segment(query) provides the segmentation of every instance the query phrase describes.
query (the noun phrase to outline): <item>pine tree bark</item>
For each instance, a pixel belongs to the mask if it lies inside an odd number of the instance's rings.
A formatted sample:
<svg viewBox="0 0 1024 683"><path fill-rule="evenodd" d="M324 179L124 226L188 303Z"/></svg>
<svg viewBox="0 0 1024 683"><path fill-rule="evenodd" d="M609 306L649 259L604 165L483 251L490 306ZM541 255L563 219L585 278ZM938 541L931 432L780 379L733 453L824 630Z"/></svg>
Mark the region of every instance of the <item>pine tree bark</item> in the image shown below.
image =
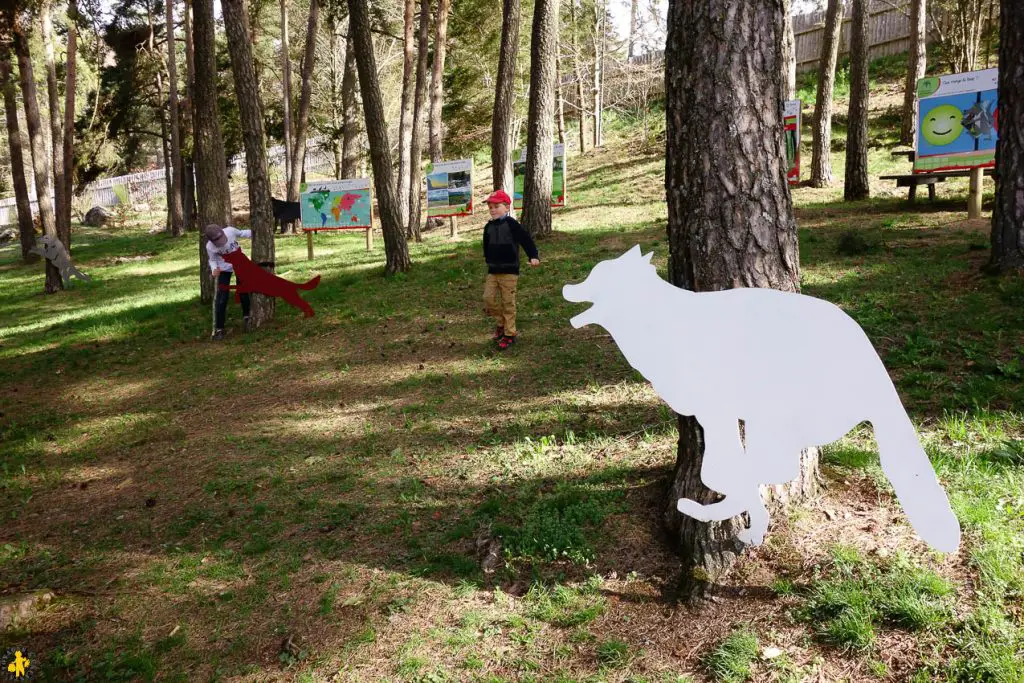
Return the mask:
<svg viewBox="0 0 1024 683"><path fill-rule="evenodd" d="M165 223L165 230L172 235L172 218L170 206L172 195L172 170L170 155L169 129L166 114L166 106L163 93L162 69L157 66L154 76L154 83L156 91L156 113L160 122L161 136L161 161L164 167L165 198L168 204ZM154 20L155 3L147 0L146 6L149 31L147 46L147 54L152 59L162 62L162 58L157 53L155 47L155 36L156 32Z"/></svg>
<svg viewBox="0 0 1024 683"><path fill-rule="evenodd" d="M9 47L6 41L0 40L0 86L3 90L8 140L10 153L12 182L15 194L20 244L23 263L34 263L39 259L38 255L29 251L35 246L34 228L27 182L25 178L23 144L17 112L17 101Z"/></svg>
<svg viewBox="0 0 1024 683"><path fill-rule="evenodd" d="M560 55L556 55L556 67L555 71L557 114L557 139L560 144L565 144L564 94L561 82L561 70L560 66L561 62Z"/></svg>
<svg viewBox="0 0 1024 683"><path fill-rule="evenodd" d="M214 287L206 250L205 226L210 224L231 225L231 196L217 102L218 85L213 0L193 0L194 98L194 141L196 156L196 173L199 225L200 283L201 300L205 303L213 302Z"/></svg>
<svg viewBox="0 0 1024 683"><path fill-rule="evenodd" d="M63 136L62 125L63 117L60 107L60 95L57 81L54 51L51 0L43 0L40 4L40 16L46 73L49 113L52 171L54 198L55 224L58 238L70 251L70 222L65 226L63 221L64 209L66 203L63 162Z"/></svg>
<svg viewBox="0 0 1024 683"><path fill-rule="evenodd" d="M289 31L289 20L287 4L288 0L280 0L281 30L281 47L283 94L284 142L285 177L287 182L291 176L292 131L291 110L291 69ZM287 196L288 201L298 201L298 199Z"/></svg>
<svg viewBox="0 0 1024 683"><path fill-rule="evenodd" d="M996 274L1024 270L1024 93L1019 85L1024 82L1024 6L1017 0L1000 0L999 84L999 136L996 152L996 193L993 213L991 238L992 250L988 270Z"/></svg>
<svg viewBox="0 0 1024 683"><path fill-rule="evenodd" d="M676 286L695 291L711 291L739 287L769 287L791 292L799 290L799 260L797 233L787 184L781 114L781 4L776 0L710 0L700 3L676 1L669 4L665 66L667 142L666 175L671 279ZM680 416L677 458L672 485L665 504L664 522L678 543L684 566L680 587L683 599L698 600L729 568L742 549L735 537L742 525L738 518L720 523L705 524L680 514L675 506L680 497L708 504L714 497L700 479L705 434L696 417ZM776 493L796 498L811 491L815 480L816 451L804 452L802 475L798 482Z"/></svg>
<svg viewBox="0 0 1024 683"><path fill-rule="evenodd" d="M578 33L579 29L577 9L577 0L569 0L570 10L570 19L572 26L570 31L577 91L579 133L580 143L580 153L585 154L588 150L587 146L589 141L587 126L587 121L584 92L584 75L582 65L582 58L578 41Z"/></svg>
<svg viewBox="0 0 1024 683"><path fill-rule="evenodd" d="M411 161L409 191L410 218L406 237L412 237L418 242L422 241L422 221L423 173L422 160L425 129L425 111L427 88L427 77L429 40L430 0L420 0L420 20L418 32L418 50L416 70L412 136L410 155Z"/></svg>
<svg viewBox="0 0 1024 683"><path fill-rule="evenodd" d="M359 87L355 51L355 41L350 24L346 41L345 69L342 84L343 128L342 167L341 177L345 179L357 177L360 161L360 139L361 133L358 89Z"/></svg>
<svg viewBox="0 0 1024 683"><path fill-rule="evenodd" d="M338 39L337 10L330 6L327 17L329 33L330 67L330 91L331 123L332 133L330 137L332 150L334 158L334 175L336 179L341 178L341 138L342 134L341 120L341 113L339 105L341 88L338 76L342 73L338 66Z"/></svg>
<svg viewBox="0 0 1024 683"><path fill-rule="evenodd" d="M869 41L868 28L870 13L870 0L852 0L852 8L850 66L850 92L846 149L844 188L844 198L848 201L869 197L868 155Z"/></svg>
<svg viewBox="0 0 1024 683"><path fill-rule="evenodd" d="M305 50L302 64L300 101L294 133L294 145L292 149L290 176L287 195L289 201L299 202L299 192L303 176L311 99L312 78L316 51L316 38L319 28L319 0L311 0L308 20Z"/></svg>
<svg viewBox="0 0 1024 683"><path fill-rule="evenodd" d="M910 0L910 44L908 69L905 86L902 121L901 126L901 144L910 145L914 144L918 113L917 82L924 77L926 70L927 52L926 48L927 34L927 21L926 0Z"/></svg>
<svg viewBox="0 0 1024 683"><path fill-rule="evenodd" d="M631 0L630 5L630 24L627 55L631 60L636 54L636 45L638 29L638 0Z"/></svg>
<svg viewBox="0 0 1024 683"><path fill-rule="evenodd" d="M404 0L403 47L403 66L398 136L398 154L399 158L397 184L397 192L400 221L407 236L411 234L409 186L411 179L411 163L412 123L415 93L415 70L416 54L415 47L416 35L414 19L415 15L416 0Z"/></svg>
<svg viewBox="0 0 1024 683"><path fill-rule="evenodd" d="M432 77L430 87L430 148L431 160L436 163L443 160L443 125L442 121L443 79L447 39L447 29L451 0L438 0L438 5L434 46L434 57Z"/></svg>
<svg viewBox="0 0 1024 683"><path fill-rule="evenodd" d="M830 155L831 147L832 100L833 96L835 72L838 56L844 12L844 0L828 0L821 55L819 59L818 80L815 113L812 134L811 185L815 187L827 187L833 180Z"/></svg>
<svg viewBox="0 0 1024 683"><path fill-rule="evenodd" d="M57 231L52 196L50 160L46 148L37 97L37 90L32 66L27 27L28 18L24 12L13 12L12 25L13 48L18 60L20 81L26 124L28 129L33 169L35 179L38 210L43 234L59 238ZM53 293L64 289L59 271L49 260L45 260L45 277L44 292Z"/></svg>
<svg viewBox="0 0 1024 683"><path fill-rule="evenodd" d="M198 229L198 212L196 198L195 175L195 152L194 77L194 48L191 22L192 8L192 0L185 0L183 19L183 26L186 51L186 82L185 86L186 100L184 111L187 118L189 130L193 138L193 145L192 150L188 157L183 159L184 168L183 181L183 193L184 223L186 231L194 231ZM207 265L201 257L201 269Z"/></svg>
<svg viewBox="0 0 1024 683"><path fill-rule="evenodd" d="M170 191L168 198L170 233L173 237L181 236L184 231L184 220L182 172L181 140L179 110L174 15L174 0L165 0L165 15L167 46L167 57L170 124L170 160L171 178Z"/></svg>
<svg viewBox="0 0 1024 683"><path fill-rule="evenodd" d="M593 145L595 149L603 145L602 119L603 115L603 74L605 27L606 8L602 0L594 0L594 30L593 37L594 59L592 72L593 80L592 90L593 114L594 118L593 125Z"/></svg>
<svg viewBox="0 0 1024 683"><path fill-rule="evenodd" d="M514 144L511 135L511 128L514 99L514 84L519 46L520 8L520 0L503 0L502 29L497 79L495 89L495 101L492 119L492 189L511 192L514 185L512 152Z"/></svg>
<svg viewBox="0 0 1024 683"><path fill-rule="evenodd" d="M252 236L252 249L251 260L270 273L274 271L275 250L274 239L275 224L272 211L270 182L265 142L262 105L256 80L249 25L247 0L221 0L224 21L239 107L246 158L246 167ZM253 295L249 325L251 329L257 329L272 320L275 309L275 298L257 293ZM303 137L301 131L297 136L296 155L293 159L296 169L301 165L298 143ZM311 13L316 11L316 0L312 0ZM306 38L315 42L315 31Z"/></svg>
<svg viewBox="0 0 1024 683"><path fill-rule="evenodd" d="M782 54L783 54L782 72L784 91L783 100L793 100L796 95L796 47L793 26L791 0L782 0L783 4L784 29Z"/></svg>
<svg viewBox="0 0 1024 683"><path fill-rule="evenodd" d="M378 79L367 0L347 0L350 18L350 35L354 37L355 54L368 138L381 226L385 244L386 264L386 274L408 271L411 266L406 238L400 222L383 102Z"/></svg>
<svg viewBox="0 0 1024 683"><path fill-rule="evenodd" d="M77 26L78 12L76 0L69 0L68 5L67 45L65 77L65 100L63 130L63 147L64 193L65 201L63 206L58 209L62 211L61 222L66 228L70 243L71 223L71 214L73 194L74 164L73 158L75 131L77 63Z"/></svg>
<svg viewBox="0 0 1024 683"><path fill-rule="evenodd" d="M541 237L552 233L551 193L552 187L556 73L558 38L559 0L535 0L531 42L530 94L528 120L526 174L524 179L522 224L532 236Z"/></svg>

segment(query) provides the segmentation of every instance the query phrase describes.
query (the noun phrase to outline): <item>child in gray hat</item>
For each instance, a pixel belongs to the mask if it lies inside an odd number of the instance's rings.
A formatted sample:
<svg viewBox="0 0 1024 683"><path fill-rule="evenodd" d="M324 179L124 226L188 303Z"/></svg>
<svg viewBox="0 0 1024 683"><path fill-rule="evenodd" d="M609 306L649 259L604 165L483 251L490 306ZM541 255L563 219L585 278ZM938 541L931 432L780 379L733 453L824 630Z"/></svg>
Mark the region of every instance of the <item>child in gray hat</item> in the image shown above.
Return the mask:
<svg viewBox="0 0 1024 683"><path fill-rule="evenodd" d="M208 240L206 248L213 277L216 281L214 324L213 341L223 340L227 305L230 293L226 288L231 282L233 266L223 259L222 255L240 248L237 241L240 238L251 238L251 230L242 230L229 226L222 228L214 223L205 227L205 234ZM244 325L248 327L250 308L250 295L243 292L240 296Z"/></svg>

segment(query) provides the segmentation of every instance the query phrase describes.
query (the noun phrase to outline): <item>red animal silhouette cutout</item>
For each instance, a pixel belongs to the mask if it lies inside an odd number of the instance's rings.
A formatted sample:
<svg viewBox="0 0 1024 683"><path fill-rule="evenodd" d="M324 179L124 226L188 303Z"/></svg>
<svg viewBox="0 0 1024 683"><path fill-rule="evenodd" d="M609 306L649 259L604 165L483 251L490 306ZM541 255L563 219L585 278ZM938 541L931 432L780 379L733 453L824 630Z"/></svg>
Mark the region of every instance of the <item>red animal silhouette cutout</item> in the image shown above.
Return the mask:
<svg viewBox="0 0 1024 683"><path fill-rule="evenodd" d="M319 275L302 284L294 283L277 276L264 270L254 263L238 248L223 255L224 260L232 265L238 281L238 285L218 285L223 290L235 290L236 303L242 293L258 293L283 299L286 303L303 311L305 317L313 317L315 313L311 306L301 298L299 290L311 290L316 288L321 280Z"/></svg>

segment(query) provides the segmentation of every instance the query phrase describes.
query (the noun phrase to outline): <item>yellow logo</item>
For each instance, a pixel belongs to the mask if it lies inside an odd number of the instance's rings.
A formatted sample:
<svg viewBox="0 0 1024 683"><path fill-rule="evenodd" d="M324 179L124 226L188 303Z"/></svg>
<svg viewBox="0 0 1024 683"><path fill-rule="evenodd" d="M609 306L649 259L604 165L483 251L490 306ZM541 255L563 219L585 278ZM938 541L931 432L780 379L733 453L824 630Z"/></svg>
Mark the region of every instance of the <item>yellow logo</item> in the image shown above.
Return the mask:
<svg viewBox="0 0 1024 683"><path fill-rule="evenodd" d="M30 667L31 661L23 656L21 651L15 651L14 660L8 664L7 669L8 672L13 674L16 679L28 675L27 669Z"/></svg>

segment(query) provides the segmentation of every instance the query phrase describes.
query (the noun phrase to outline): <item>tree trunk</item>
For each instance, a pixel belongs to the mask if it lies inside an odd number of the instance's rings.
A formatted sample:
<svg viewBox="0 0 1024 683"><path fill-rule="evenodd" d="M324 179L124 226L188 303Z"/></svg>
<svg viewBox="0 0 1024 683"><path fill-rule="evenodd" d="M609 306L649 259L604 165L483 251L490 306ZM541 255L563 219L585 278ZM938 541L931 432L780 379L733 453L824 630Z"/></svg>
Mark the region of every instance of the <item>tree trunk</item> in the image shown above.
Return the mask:
<svg viewBox="0 0 1024 683"><path fill-rule="evenodd" d="M173 192L173 177L170 154L169 131L164 102L162 76L162 69L157 68L154 78L157 96L157 114L159 118L161 131L161 139L162 163L164 167L165 196L168 205L168 209L166 214L165 229L169 234L173 234L171 210L170 205ZM150 57L159 61L160 59L155 50L154 4L147 0L147 14L149 27L148 46L147 50Z"/></svg>
<svg viewBox="0 0 1024 683"><path fill-rule="evenodd" d="M43 233L59 239L55 221L50 174L50 159L46 150L31 59L28 37L25 24L27 18L24 13L12 12L14 16L12 21L13 47L18 59L21 89L31 149L32 163L35 179L38 209ZM51 293L64 289L59 271L49 260L45 260L45 293Z"/></svg>
<svg viewBox="0 0 1024 683"><path fill-rule="evenodd" d="M327 18L329 33L330 65L330 88L331 126L332 130L331 139L331 145L334 158L334 178L341 179L341 115L339 106L341 89L338 77L341 72L338 67L338 36L337 11L330 6Z"/></svg>
<svg viewBox="0 0 1024 683"><path fill-rule="evenodd" d="M784 90L783 100L793 100L796 96L796 47L793 26L791 0L783 0L783 10L784 24L782 53L783 57L782 74Z"/></svg>
<svg viewBox="0 0 1024 683"><path fill-rule="evenodd" d="M578 114L579 120L580 153L584 155L587 151L588 137L584 90L584 75L582 67L582 58L578 40L578 34L579 28L577 10L577 0L570 0L570 16L572 25L571 36L571 43L573 54L575 76L577 87Z"/></svg>
<svg viewBox="0 0 1024 683"><path fill-rule="evenodd" d="M78 12L76 0L68 0L67 46L65 83L65 101L63 131L63 148L64 196L66 200L62 209L61 221L66 227L70 241L74 170L73 156L75 131L77 63L77 26Z"/></svg>
<svg viewBox="0 0 1024 683"><path fill-rule="evenodd" d="M341 177L347 179L357 177L360 158L360 139L361 133L358 94L359 85L357 71L355 51L355 42L350 25L346 42L345 70L342 85L343 127L342 171Z"/></svg>
<svg viewBox="0 0 1024 683"><path fill-rule="evenodd" d="M198 229L198 214L196 198L195 175L195 161L194 130L195 126L194 103L194 53L193 36L191 22L192 6L192 0L185 0L184 13L184 28L186 52L186 82L185 86L186 98L185 112L189 123L189 129L193 136L193 146L192 153L184 160L183 195L185 231L193 231ZM201 268L206 267L204 250L201 259Z"/></svg>
<svg viewBox="0 0 1024 683"><path fill-rule="evenodd" d="M194 86L194 142L196 154L196 174L198 206L201 298L204 303L211 303L213 296L213 283L206 250L205 226L211 224L223 226L231 223L231 200L217 100L218 88L213 0L193 0L194 28L193 40L195 77Z"/></svg>
<svg viewBox="0 0 1024 683"><path fill-rule="evenodd" d="M999 75L999 137L996 150L996 193L992 221L992 251L988 269L994 272L1007 272L1024 269L1024 94L1020 86L1024 79L1024 8L1018 0L1002 0L1000 6Z"/></svg>
<svg viewBox="0 0 1024 683"><path fill-rule="evenodd" d="M10 52L6 41L0 40L0 86L3 90L8 140L10 152L12 182L14 187L22 259L24 263L32 263L40 259L37 254L28 252L35 246L33 219L24 168L23 143L17 113L16 87L13 76Z"/></svg>
<svg viewBox="0 0 1024 683"><path fill-rule="evenodd" d="M511 192L514 186L512 153L514 144L511 135L511 128L514 100L514 84L519 46L520 0L503 0L502 28L498 70L495 91L495 101L492 119L492 189Z"/></svg>
<svg viewBox="0 0 1024 683"><path fill-rule="evenodd" d="M914 144L918 113L917 82L925 76L927 54L926 50L927 30L927 16L925 0L910 0L910 44L908 68L905 86L902 122L901 127L901 144L910 145Z"/></svg>
<svg viewBox="0 0 1024 683"><path fill-rule="evenodd" d="M592 97L594 122L593 127L593 144L595 148L600 147L603 143L602 117L603 111L603 94L602 90L603 76L604 41L605 37L604 30L606 8L601 0L594 0L594 40L593 45L594 53Z"/></svg>
<svg viewBox="0 0 1024 683"><path fill-rule="evenodd" d="M636 54L636 44L638 28L638 0L631 0L630 5L630 24L628 44L628 58L633 58ZM574 0L570 0L572 3Z"/></svg>
<svg viewBox="0 0 1024 683"><path fill-rule="evenodd" d="M291 71L287 0L280 0L281 26L281 48L283 91L284 145L285 173L286 182L290 181L291 175L292 128L291 115ZM288 201L295 201L289 196Z"/></svg>
<svg viewBox="0 0 1024 683"><path fill-rule="evenodd" d="M852 0L853 4L851 28L850 67L850 97L849 101L844 188L844 197L847 201L867 198L869 194L868 159L868 112L869 88L868 69L870 0Z"/></svg>
<svg viewBox="0 0 1024 683"><path fill-rule="evenodd" d="M410 155L411 160L409 190L410 217L407 234L418 242L422 241L422 221L423 173L422 162L427 86L427 77L429 40L430 0L420 0L420 19L418 35L418 50L416 70L412 136Z"/></svg>
<svg viewBox="0 0 1024 683"><path fill-rule="evenodd" d="M819 59L818 80L812 146L811 175L810 184L815 187L827 187L833 180L830 157L832 105L835 72L841 35L844 0L828 0L826 19L821 52Z"/></svg>
<svg viewBox="0 0 1024 683"><path fill-rule="evenodd" d="M442 119L443 79L446 50L448 17L450 9L451 0L438 0L438 7L434 48L434 57L432 77L430 87L430 152L432 161L436 163L443 160L443 134Z"/></svg>
<svg viewBox="0 0 1024 683"><path fill-rule="evenodd" d="M174 0L165 0L166 22L166 32L168 52L167 60L169 80L168 86L170 118L170 145L171 191L168 198L170 216L170 234L175 237L182 235L184 228L184 212L182 196L182 165L180 123L179 112L175 33L173 12L174 8Z"/></svg>
<svg viewBox="0 0 1024 683"><path fill-rule="evenodd" d="M272 211L270 182L266 152L263 119L263 107L259 95L250 40L248 12L246 0L221 0L225 27L238 99L245 150L252 239L252 261L268 272L274 272L275 249L274 240L275 225ZM251 330L263 326L273 318L275 307L275 298L257 293L253 295L249 325ZM300 121L293 171L301 165L299 145L303 138L303 122ZM317 0L311 0L311 14L316 12ZM307 36L307 41L315 42L315 30ZM311 19L311 27L315 29L315 21Z"/></svg>
<svg viewBox="0 0 1024 683"><path fill-rule="evenodd" d="M555 74L556 84L557 122L557 139L560 144L565 144L565 128L564 105L563 89L561 83L560 55L556 55L556 63Z"/></svg>
<svg viewBox="0 0 1024 683"><path fill-rule="evenodd" d="M531 235L537 237L548 235L552 232L551 204L553 161L553 121L555 114L556 61L558 45L559 0L535 0L531 42L531 64L527 143L526 175L524 180L522 224Z"/></svg>
<svg viewBox="0 0 1024 683"><path fill-rule="evenodd" d="M70 238L70 221L67 226L63 224L64 208L66 203L63 162L63 140L62 125L63 117L60 107L60 95L57 80L54 53L51 8L51 0L43 0L40 5L40 15L46 72L51 140L52 174L54 195L55 227L58 238L70 252L71 247Z"/></svg>
<svg viewBox="0 0 1024 683"><path fill-rule="evenodd" d="M695 291L712 291L738 287L770 287L792 292L799 289L799 259L796 228L787 184L780 101L782 6L777 0L711 0L701 3L671 2L669 8L665 61L666 83L666 180L671 279L676 286ZM704 524L677 512L676 502L683 497L707 504L715 497L700 479L705 434L697 417L679 417L679 441L673 482L665 507L664 522L677 541L683 558L682 596L693 601L726 572L741 551L735 536L741 525L738 518L718 523ZM806 453L800 482L788 492L791 496L807 492L814 483L815 452ZM694 130L706 130L706 135L693 135ZM708 148L706 139L717 140Z"/></svg>
<svg viewBox="0 0 1024 683"><path fill-rule="evenodd" d="M385 244L386 262L386 274L406 272L410 266L408 247L399 217L384 108L377 73L367 0L347 0L350 17L350 36L354 36L354 45L368 138L381 226Z"/></svg>
<svg viewBox="0 0 1024 683"><path fill-rule="evenodd" d="M414 19L415 15L416 0L404 0L403 47L403 64L399 127L398 134L399 162L398 166L397 193L400 221L407 236L411 234L409 186L411 181L411 152L412 122L415 93L415 69L416 55L415 46L416 36Z"/></svg>
<svg viewBox="0 0 1024 683"><path fill-rule="evenodd" d="M311 0L307 29L306 42L301 74L301 90L298 115L294 133L294 144L290 158L291 162L290 177L287 194L288 201L299 202L299 191L303 176L311 97L312 78L316 51L316 40L319 24L319 0Z"/></svg>

